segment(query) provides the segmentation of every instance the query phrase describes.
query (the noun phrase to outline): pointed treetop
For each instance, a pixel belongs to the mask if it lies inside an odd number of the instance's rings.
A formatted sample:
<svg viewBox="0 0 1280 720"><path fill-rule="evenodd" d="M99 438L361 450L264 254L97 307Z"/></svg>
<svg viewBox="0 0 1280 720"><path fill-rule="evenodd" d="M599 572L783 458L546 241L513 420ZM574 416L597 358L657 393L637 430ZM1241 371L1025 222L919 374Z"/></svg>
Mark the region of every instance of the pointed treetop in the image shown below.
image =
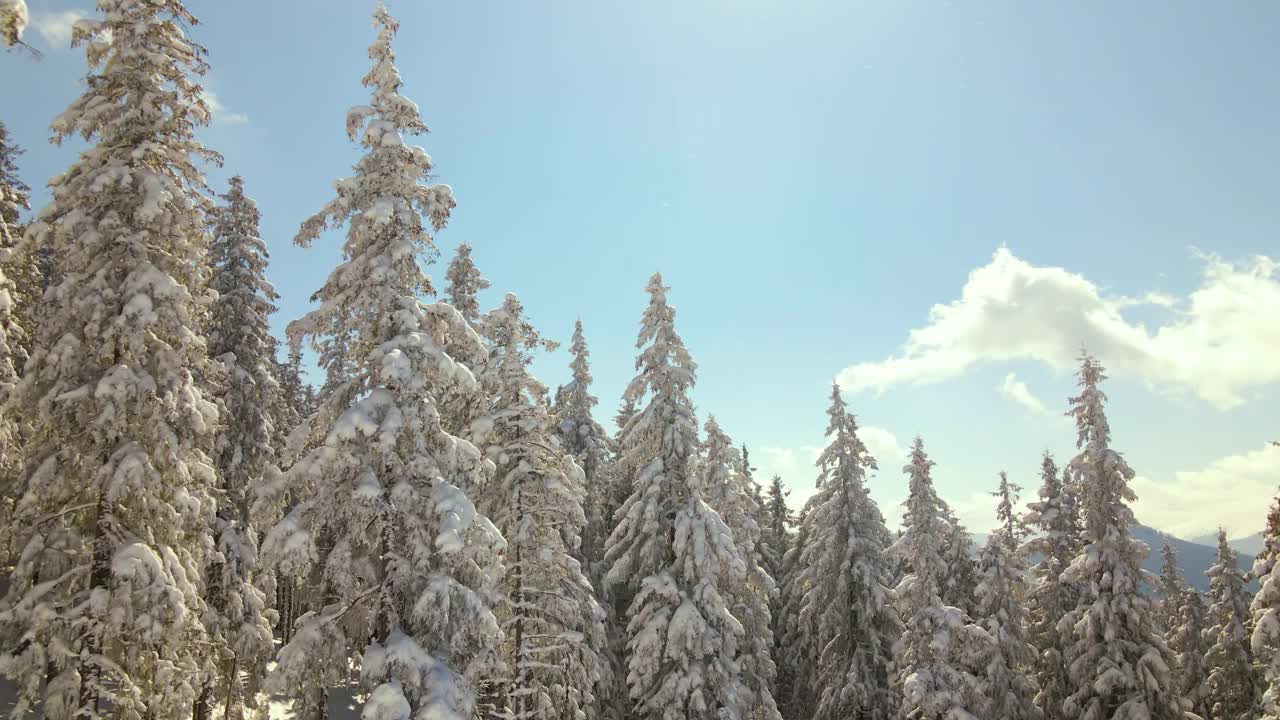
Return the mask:
<svg viewBox="0 0 1280 720"><path fill-rule="evenodd" d="M935 462L929 458L924 448L922 436L917 435L913 441L908 463L904 468L904 472L911 474L913 478L919 477L923 480L932 482L929 476L930 468L934 466Z"/></svg>
<svg viewBox="0 0 1280 720"><path fill-rule="evenodd" d="M568 385L557 391L557 404L579 418L589 418L593 407L598 404L598 399L590 393L590 387L593 381L589 363L590 353L583 332L582 320L577 319L571 340L570 351L572 358L570 365L572 380Z"/></svg>
<svg viewBox="0 0 1280 720"><path fill-rule="evenodd" d="M593 380L589 367L590 352L583 333L583 325L581 319L575 321L574 331L571 338L570 352L573 356L570 366L573 373L574 382L588 387ZM591 404L595 404L594 397Z"/></svg>
<svg viewBox="0 0 1280 720"><path fill-rule="evenodd" d="M1081 367L1077 374L1078 384L1081 388L1081 395L1070 398L1071 408L1067 414L1075 418L1078 433L1077 448L1083 448L1086 444L1094 443L1104 447L1110 440L1110 429L1104 410L1106 395L1097 386L1107 378L1105 370L1096 358L1083 350L1080 359Z"/></svg>
<svg viewBox="0 0 1280 720"><path fill-rule="evenodd" d="M867 469L877 469L877 463L857 434L856 416L848 412L847 405L842 397L838 384L832 383L831 404L828 409L829 423L826 434L830 441L820 454L815 464L820 468L818 483L820 488L831 476L834 471L842 482L862 482Z"/></svg>
<svg viewBox="0 0 1280 720"><path fill-rule="evenodd" d="M1162 564L1158 587L1161 595L1166 599L1172 598L1180 593L1185 589L1183 576L1179 567L1176 550L1170 543L1166 542L1161 548Z"/></svg>
<svg viewBox="0 0 1280 720"><path fill-rule="evenodd" d="M451 261L446 272L446 298L473 327L477 325L481 316L477 295L491 286L490 281L484 277L472 259L472 249L469 244L463 243L458 246L455 256Z"/></svg>
<svg viewBox="0 0 1280 720"><path fill-rule="evenodd" d="M401 76L395 64L395 55L392 45L400 24L390 13L385 3L379 2L375 8L373 25L380 31L368 50L368 57L375 63L361 81L365 86L373 88L374 107L383 112L385 118L396 122L396 128L416 133L426 132L427 128L420 115L417 106L398 94L402 83Z"/></svg>
<svg viewBox="0 0 1280 720"><path fill-rule="evenodd" d="M646 289L650 296L650 303L644 312L636 346L642 350L636 360L635 367L640 373L627 389L626 396L638 401L647 391L672 393L683 396L695 384L697 364L692 360L682 339L675 330L675 309L668 304L666 296L670 288L662 284L661 273L655 273L650 279Z"/></svg>
<svg viewBox="0 0 1280 720"><path fill-rule="evenodd" d="M1001 470L999 474L1000 483L997 490L991 494L999 499L997 509L998 531L1007 551L1014 553L1027 533L1026 527L1021 518L1014 510L1023 488L1015 483L1009 482L1006 471Z"/></svg>

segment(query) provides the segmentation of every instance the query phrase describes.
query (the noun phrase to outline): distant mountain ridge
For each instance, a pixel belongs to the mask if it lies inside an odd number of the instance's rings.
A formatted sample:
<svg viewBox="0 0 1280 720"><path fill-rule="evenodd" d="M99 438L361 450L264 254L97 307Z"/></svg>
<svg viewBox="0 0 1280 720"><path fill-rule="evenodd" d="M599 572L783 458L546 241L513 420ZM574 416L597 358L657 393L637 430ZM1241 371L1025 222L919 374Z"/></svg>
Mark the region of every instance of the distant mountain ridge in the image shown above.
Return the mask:
<svg viewBox="0 0 1280 720"><path fill-rule="evenodd" d="M1132 529L1133 536L1149 546L1150 552L1144 564L1144 568L1154 574L1159 574L1162 563L1161 550L1163 545L1167 543L1173 547L1177 554L1179 566L1188 585L1202 592L1209 590L1209 579L1206 573L1216 560L1216 536L1212 546L1185 540L1144 525L1139 524ZM1247 570L1252 567L1252 555L1247 558L1241 558L1240 567Z"/></svg>
<svg viewBox="0 0 1280 720"><path fill-rule="evenodd" d="M1176 551L1180 568L1188 586L1192 587L1201 592L1207 592L1209 588L1209 579L1206 573L1216 560L1217 550L1217 534L1201 536L1193 540L1186 540L1144 525L1139 524L1132 528L1133 536L1147 545L1150 551L1143 565L1144 569L1156 575L1160 572L1162 562L1161 549L1164 544L1169 543ZM1252 568L1255 557L1263 547L1262 533L1228 542L1239 554L1239 568L1247 572ZM988 534L974 533L972 537L978 554L987 541ZM1256 583L1252 583L1251 590L1256 590Z"/></svg>
<svg viewBox="0 0 1280 720"><path fill-rule="evenodd" d="M1265 545L1262 531L1246 537L1229 540L1229 544L1240 554L1242 567L1246 557L1250 559L1250 566L1252 563L1252 559L1260 553ZM1190 542L1217 548L1217 533L1212 533L1189 539Z"/></svg>

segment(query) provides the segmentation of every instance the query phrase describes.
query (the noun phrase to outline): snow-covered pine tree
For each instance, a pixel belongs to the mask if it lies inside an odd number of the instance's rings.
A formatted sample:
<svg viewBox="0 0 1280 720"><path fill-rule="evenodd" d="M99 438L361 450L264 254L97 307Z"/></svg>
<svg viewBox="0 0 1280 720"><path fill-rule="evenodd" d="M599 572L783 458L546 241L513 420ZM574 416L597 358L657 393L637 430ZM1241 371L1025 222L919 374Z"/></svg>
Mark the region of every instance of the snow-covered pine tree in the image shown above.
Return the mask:
<svg viewBox="0 0 1280 720"><path fill-rule="evenodd" d="M508 673L502 685L512 720L563 717L580 720L596 715L596 686L608 690L613 680L607 661L605 614L576 555L586 518L581 505L586 496L582 469L560 448L555 420L547 405L547 388L530 373L531 350L540 344L516 296L508 294L500 308L484 317L485 333L493 349L484 384L494 390L489 413L473 422L475 442L496 465L495 478L479 503L506 538L507 571L497 612L506 637L502 652Z"/></svg>
<svg viewBox="0 0 1280 720"><path fill-rule="evenodd" d="M1256 717L1260 700L1246 624L1249 620L1249 601L1244 574L1238 568L1237 554L1228 543L1225 531L1219 530L1216 562L1207 572L1210 578L1209 601L1205 639L1209 646L1204 660L1210 672L1207 681L1208 702L1213 720L1251 720Z"/></svg>
<svg viewBox="0 0 1280 720"><path fill-rule="evenodd" d="M472 247L465 242L457 247L455 255L448 265L446 276L445 300L458 310L465 320L474 327L478 328L481 318L478 294L491 286L490 281L484 277L472 259Z"/></svg>
<svg viewBox="0 0 1280 720"><path fill-rule="evenodd" d="M785 502L789 492L784 490L780 476L774 475L770 482L762 508L760 523L762 534L760 543L762 563L767 573L774 579L777 590L771 598L770 607L774 644L773 655L777 671L774 693L775 700L781 710L786 700L784 693L789 689L790 678L784 678L783 639L786 632L786 590L787 574L785 558L791 543L790 527L796 520Z"/></svg>
<svg viewBox="0 0 1280 720"><path fill-rule="evenodd" d="M639 410L638 401L634 398L624 394L614 418L615 425L618 430L616 438L619 443L619 452L621 449L620 444L621 440L621 436L630 420L636 415Z"/></svg>
<svg viewBox="0 0 1280 720"><path fill-rule="evenodd" d="M1038 655L1032 668L1038 692L1036 702L1046 720L1065 720L1062 704L1070 692L1071 685L1066 660L1066 643L1057 626L1061 617L1076 606L1076 590L1061 577L1076 555L1075 529L1065 507L1062 481L1052 455L1045 451L1041 465L1041 484L1038 502L1029 503L1024 523L1038 533L1023 544L1020 553L1025 556L1039 555L1040 561L1030 569L1031 583L1028 593L1028 624L1029 638Z"/></svg>
<svg viewBox="0 0 1280 720"><path fill-rule="evenodd" d="M32 326L30 322L31 310L37 303L36 284L27 278L35 268L28 260L32 253L18 253L18 242L22 233L19 223L19 211L29 207L27 198L29 189L18 177L15 157L23 151L9 141L6 127L0 122L0 567L9 568L13 549L10 540L12 510L19 494L17 484L21 463L23 429L19 416L1 409L16 387L22 368L28 356L28 343Z"/></svg>
<svg viewBox="0 0 1280 720"><path fill-rule="evenodd" d="M253 707L256 694L254 685L242 694L239 676L246 675L254 684L263 675L274 651L271 624L275 614L267 611L266 595L254 583L258 575L258 528L250 519L250 509L269 471L274 472L276 434L272 416L281 395L273 372L275 339L271 338L268 317L275 309L276 292L264 276L269 254L259 234L260 215L255 203L245 195L242 177L234 176L223 199L227 203L211 213L213 278L210 286L219 294L212 307L208 343L210 356L221 364L224 372L221 393L223 423L215 445L214 460L221 478L217 526L218 543L207 568L209 612L204 622L219 653L220 677L210 679L195 715L202 718L213 695L221 698L232 717L246 705Z"/></svg>
<svg viewBox="0 0 1280 720"><path fill-rule="evenodd" d="M767 570L767 564L761 540L763 531L760 521L765 505L764 498L761 485L755 480L754 474L757 469L751 462L748 446L744 443L740 447L741 459L739 466L741 473L740 484L751 497L754 514L751 519L755 526L757 535L753 544L755 562L761 568Z"/></svg>
<svg viewBox="0 0 1280 720"><path fill-rule="evenodd" d="M1161 548L1162 564L1156 587L1159 597L1157 620L1159 626L1165 633L1167 638L1170 631L1177 627L1182 599L1181 595L1186 588L1185 580L1179 567L1176 549L1166 541Z"/></svg>
<svg viewBox="0 0 1280 720"><path fill-rule="evenodd" d="M4 322L7 329L6 349L0 350L0 364L7 362L13 366L15 373L20 375L29 352L29 343L36 329L35 313L44 290L44 280L37 248L32 243L21 243L25 229L21 223L20 212L29 208L29 188L19 177L16 159L24 151L9 140L7 128L0 122L0 271L6 278L1 281L7 289L8 300L4 302L2 310L6 315ZM0 403L5 394L0 390Z"/></svg>
<svg viewBox="0 0 1280 720"><path fill-rule="evenodd" d="M271 353L271 368L277 389L276 402L272 410L272 425L275 432L272 442L282 465L287 465L292 458L288 458L288 437L310 413L307 388L303 380L300 349L296 351L287 345L273 338L273 349ZM278 356L282 349L287 355L282 361Z"/></svg>
<svg viewBox="0 0 1280 720"><path fill-rule="evenodd" d="M698 444L695 410L687 394L695 382L696 367L674 325L675 310L667 302L667 290L656 273L647 286L651 301L642 318L636 376L626 389L626 397L637 403L648 395L647 405L628 422L622 438L622 462L634 491L618 513L619 521L607 544L605 559L611 566L605 581L627 605L627 676L635 717L651 720L706 719L739 720L750 704L737 659L744 628L730 613L720 585L740 580L746 573L729 528L705 502L702 480L689 464Z"/></svg>
<svg viewBox="0 0 1280 720"><path fill-rule="evenodd" d="M277 465L287 467L311 447L310 418L315 409L313 389L303 381L300 348L287 348L288 358L282 362L277 358L282 343L272 338L271 368L278 390L271 412L272 424L275 434L271 442L276 451ZM268 467L270 481L255 489L250 518L254 527L261 530L271 528L304 497L310 494L310 487L285 487L284 479L276 467ZM276 637L285 644L291 639L293 627L305 599L305 593L297 594L293 577L270 573L271 582L263 585L274 585L275 596L273 607L277 614Z"/></svg>
<svg viewBox="0 0 1280 720"><path fill-rule="evenodd" d="M777 590L774 581L758 562L757 547L760 541L760 530L755 520L760 512L753 491L755 485L750 476L749 459L735 451L731 441L712 415L705 424L705 455L701 463L708 504L717 511L732 532L738 555L746 565L745 577L726 583L725 595L730 599L730 612L742 624L744 633L739 658L743 681L749 694L744 718L755 720L781 720L773 692L777 669L772 655L773 647L772 620L768 603Z"/></svg>
<svg viewBox="0 0 1280 720"><path fill-rule="evenodd" d="M815 679L816 705L814 716L817 720L856 718L863 720L889 720L898 708L889 683L894 644L904 629L895 611L887 585L892 582L886 554L891 538L879 509L865 486L867 471L876 469L876 462L858 436L856 419L848 410L837 385L833 384L828 412L827 445L818 458L818 491L806 519L810 531L800 559L799 584L807 589L799 614L800 625L816 628L815 646L821 650L809 671Z"/></svg>
<svg viewBox="0 0 1280 720"><path fill-rule="evenodd" d="M1082 590L1076 606L1059 621L1058 630L1066 642L1071 691L1063 706L1066 717L1094 720L1173 720L1183 715L1170 669L1173 658L1157 626L1155 609L1140 588L1146 546L1132 537L1133 514L1128 504L1136 497L1128 484L1135 474L1121 455L1110 447L1110 430L1104 410L1105 395L1098 386L1106 374L1095 357L1082 355L1079 376L1081 395L1072 398L1069 414L1076 420L1079 452L1065 468L1065 484L1079 487L1086 545L1063 574L1064 580L1078 584Z"/></svg>
<svg viewBox="0 0 1280 720"><path fill-rule="evenodd" d="M587 522L582 534L582 544L580 555L588 563L593 580L598 583L601 575L594 568L602 560L604 544L608 537L609 525L607 517L608 475L614 456L613 439L594 418L592 412L598 400L591 392L592 377L589 362L590 353L583 332L582 321L577 320L570 344L572 381L562 388L557 399L556 414L559 419L559 429L564 449L576 459L584 474L586 496L583 504Z"/></svg>
<svg viewBox="0 0 1280 720"><path fill-rule="evenodd" d="M902 693L898 717L904 720L970 720L985 715L990 699L985 696L982 663L991 653L992 639L960 608L944 605L942 598L942 584L947 575L946 561L943 552L953 529L947 518L947 508L936 494L931 477L932 460L928 458L921 439L916 437L904 472L910 477L910 494L905 503L904 531L893 546L893 552L910 559L908 572L895 590L900 612L905 621L905 630L895 649L896 689Z"/></svg>
<svg viewBox="0 0 1280 720"><path fill-rule="evenodd" d="M25 0L0 0L0 41L7 49L23 44L22 36L29 23L30 18L28 9Z"/></svg>
<svg viewBox="0 0 1280 720"><path fill-rule="evenodd" d="M472 369L480 383L473 389L458 387L438 399L442 415L442 425L447 431L467 438L472 422L491 413L490 403L499 390L490 380L497 377L486 370L491 354L497 350L487 342L477 354L466 342L446 344L444 349ZM467 325L482 337L486 334L485 328L486 316L479 309L478 292L489 287L491 283L482 276L471 255L472 247L464 243L459 246L449 264L446 277L445 301L458 310ZM527 326L530 338L538 335L531 326ZM480 488L462 488L470 493ZM553 349L556 343L548 343L548 347ZM527 349L534 349L535 343Z"/></svg>
<svg viewBox="0 0 1280 720"><path fill-rule="evenodd" d="M1193 589L1185 588L1177 593L1178 603L1178 612L1167 634L1167 641L1176 661L1177 689L1186 709L1207 720L1213 717L1208 700L1208 668L1205 664L1209 646L1205 639L1207 623L1207 609L1203 596Z"/></svg>
<svg viewBox="0 0 1280 720"><path fill-rule="evenodd" d="M612 465L602 513L610 537L621 519L618 512L630 496L634 489L631 484L635 474L635 468L625 468L624 463L627 459L624 455L623 439L628 423L639 413L639 402L636 398L628 397L625 393L614 419L615 424L618 429L613 438L614 461Z"/></svg>
<svg viewBox="0 0 1280 720"><path fill-rule="evenodd" d="M260 214L254 201L245 195L242 177L231 177L229 191L221 197L227 202L212 214L213 241L212 248L213 277L211 287L219 294L213 305L209 337L209 355L222 364L227 377L222 399L225 412L223 432L218 440L214 461L222 472L225 494L235 521L246 525L256 486L261 483L266 467L275 460L274 440L276 433L271 412L280 401L280 389L273 371L275 341L270 334L268 318L275 310L277 295L265 276L268 259L267 247L259 235Z"/></svg>
<svg viewBox="0 0 1280 720"><path fill-rule="evenodd" d="M762 532L761 544L765 561L765 568L779 583L783 577L783 560L789 546L790 538L789 528L794 522L794 518L785 500L789 495L789 491L784 490L781 477L775 474L771 479L762 510L761 528ZM778 626L775 616L775 632Z"/></svg>
<svg viewBox="0 0 1280 720"><path fill-rule="evenodd" d="M977 553L972 537L951 508L941 500L945 518L948 528L943 544L944 574L941 579L942 600L945 605L957 607L973 618L976 610L975 592L979 581L978 566L976 557Z"/></svg>
<svg viewBox="0 0 1280 720"><path fill-rule="evenodd" d="M336 182L337 197L303 224L295 242L306 247L327 228L348 225L342 261L316 295L321 305L289 327L294 347L309 337L327 371L331 363L346 364L313 416L311 432L320 442L287 471L286 484L314 488L266 537L263 554L283 573L310 577L324 605L299 617L291 641L280 650L269 687L294 699L300 718L324 717L327 688L345 682L353 660L368 693L363 709L365 720L418 717L446 720L470 720L475 706L474 683L493 666L500 630L491 608L501 571L502 537L462 490L493 471L475 447L441 428L437 399L450 388L475 384L473 374L441 348L466 337L478 348L480 342L454 307L422 302L433 290L417 259L435 250L424 217L439 231L455 203L448 186L423 185L433 166L424 149L405 144L405 136L427 132L416 105L402 95L391 43L399 25L380 3L373 14L378 35L368 51L373 64L363 83L372 89L372 103L350 110L347 133L365 149L352 177Z"/></svg>
<svg viewBox="0 0 1280 720"><path fill-rule="evenodd" d="M812 586L806 582L805 566L801 562L808 547L812 523L810 516L817 504L817 496L808 500L796 519L797 530L783 556L780 587L780 612L775 621L778 626L776 660L778 667L777 696L784 718L812 718L816 710L819 694L813 666L820 652L817 629L812 614L802 620L801 612Z"/></svg>
<svg viewBox="0 0 1280 720"><path fill-rule="evenodd" d="M1251 604L1252 622L1251 648L1258 666L1263 674L1261 678L1264 690L1261 703L1263 720L1280 720L1280 498L1273 502L1267 517L1264 533L1264 547L1254 563L1252 576L1260 581L1260 587Z"/></svg>
<svg viewBox="0 0 1280 720"><path fill-rule="evenodd" d="M53 124L54 143L77 135L89 143L69 170L50 181L52 201L27 232L27 242L57 256L62 279L42 297L40 322L23 378L5 411L32 420L14 524L18 557L0 616L8 642L0 668L17 685L16 715L40 703L44 718L187 718L200 689L198 677L209 668L202 572L212 547L215 471L209 458L219 413L197 381L213 371L201 333L206 313L196 295L204 285L209 244L204 215L210 204L197 163L221 159L196 141L193 130L210 116L194 78L207 72L203 49L186 36L196 21L178 0L98 0L100 19L78 21L72 41L85 46L90 72L85 91Z"/></svg>
<svg viewBox="0 0 1280 720"><path fill-rule="evenodd" d="M27 344L36 330L35 312L44 289L44 281L38 249L29 243L24 246L20 243L25 229L21 223L20 212L29 209L29 188L18 176L17 158L24 151L11 141L4 123L0 123L0 265L12 284L9 311L13 319L25 332L25 338L12 338L15 365L20 372L28 350Z"/></svg>
<svg viewBox="0 0 1280 720"><path fill-rule="evenodd" d="M995 642L984 664L985 676L984 694L991 702L986 716L1003 720L1038 720L1044 715L1035 703L1036 689L1028 672L1035 660L1036 650L1029 640L1028 627L1026 568L1018 551L1026 535L1026 527L1014 512L1020 487L1009 482L1006 473L1001 471L998 489L994 494L998 499L996 515L999 525L988 538L981 559L976 597L978 621Z"/></svg>

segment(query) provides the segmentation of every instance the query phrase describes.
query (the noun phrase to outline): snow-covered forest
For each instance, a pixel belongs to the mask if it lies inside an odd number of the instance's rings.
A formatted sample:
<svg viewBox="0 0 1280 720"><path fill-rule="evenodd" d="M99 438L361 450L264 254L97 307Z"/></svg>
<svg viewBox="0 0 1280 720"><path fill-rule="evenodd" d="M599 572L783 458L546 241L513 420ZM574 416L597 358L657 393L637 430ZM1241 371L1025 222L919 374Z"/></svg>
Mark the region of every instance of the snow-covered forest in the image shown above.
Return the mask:
<svg viewBox="0 0 1280 720"><path fill-rule="evenodd" d="M98 14L74 27L89 66L83 94L51 123L55 141L80 137L88 146L50 185L52 201L33 211L18 170L22 152L0 128L0 535L0 666L15 717L141 720L286 717L316 720L353 712L365 720L1139 720L1280 719L1280 504L1270 512L1259 556L1241 559L1221 534L1206 594L1191 588L1172 547L1150 548L1133 537L1133 470L1112 440L1102 364L1085 351L1078 359L1078 393L1061 406L1076 428L1037 468L1011 468L990 477L997 525L980 548L935 486L926 440L916 437L904 468L879 468L838 385L830 391L826 445L812 471L817 493L802 507L790 507L781 477L755 477L748 450L689 396L699 371L661 274L636 290L636 372L608 426L593 390L588 326L573 327L568 382L553 389L530 370L534 357L555 345L529 319L512 287L497 308L482 308L477 294L491 286L466 245L440 265L433 239L457 209L450 186L433 183L433 158L416 143L427 127L416 103L403 95L394 50L398 21L380 4L374 12L364 104L350 108L344 132L363 154L326 203L300 223L294 242L304 247L343 234L341 260L282 339L268 328L275 305L252 176L211 189L202 170L222 159L196 136L211 114L199 80L209 69L196 20L179 0L98 0ZM0 0L0 39L20 51L28 11L22 0ZM903 507L878 507L866 485L872 469L910 488ZM317 356L323 385L304 382L303 349ZM1158 578L1141 567L1153 550L1165 563ZM1010 476L1039 477L1025 491Z"/></svg>

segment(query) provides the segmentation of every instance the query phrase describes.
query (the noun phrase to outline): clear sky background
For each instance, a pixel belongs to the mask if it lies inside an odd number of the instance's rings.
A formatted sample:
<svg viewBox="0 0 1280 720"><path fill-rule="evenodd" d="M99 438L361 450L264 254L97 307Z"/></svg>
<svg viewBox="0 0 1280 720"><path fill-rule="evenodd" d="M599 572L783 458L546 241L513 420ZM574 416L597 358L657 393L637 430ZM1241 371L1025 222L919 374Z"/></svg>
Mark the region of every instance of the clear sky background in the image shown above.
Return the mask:
<svg viewBox="0 0 1280 720"><path fill-rule="evenodd" d="M1280 476L1280 371L1280 97L1280 3L1177 0L1061 3L821 0L467 0L392 0L405 93L420 105L433 134L421 139L459 203L430 273L439 279L455 244L466 241L494 286L482 303L494 308L506 291L518 293L543 333L565 341L580 316L591 345L601 421L609 424L632 367L646 278L661 269L672 288L678 327L701 368L694 402L750 448L761 477L781 472L796 502L811 494L831 381L839 377L882 468L870 485L892 523L905 492L901 452L919 432L935 461L939 489L975 531L987 531L994 513L988 493L1002 468L1034 495L1040 452L1049 448L1064 463L1074 451L1074 428L1063 417L1078 349L1087 344L1113 372L1107 387L1114 442L1138 472L1139 520L1190 538L1225 525L1234 537L1259 531ZM357 155L343 133L346 108L364 102L372 0L188 0L201 22L190 34L208 48L217 117L202 137L227 160L209 176L217 191L237 172L260 205L280 300L277 330L302 313L338 257L336 233L306 252L290 245L300 222L322 206ZM69 165L76 148L48 145L48 126L83 86L84 54L67 48L71 20L92 12L90 0L28 0L35 19L27 39L46 54L41 62L13 53L0 56L0 117L27 151L20 164L40 206L46 180ZM564 350L540 359L535 369L552 388L567 379Z"/></svg>

